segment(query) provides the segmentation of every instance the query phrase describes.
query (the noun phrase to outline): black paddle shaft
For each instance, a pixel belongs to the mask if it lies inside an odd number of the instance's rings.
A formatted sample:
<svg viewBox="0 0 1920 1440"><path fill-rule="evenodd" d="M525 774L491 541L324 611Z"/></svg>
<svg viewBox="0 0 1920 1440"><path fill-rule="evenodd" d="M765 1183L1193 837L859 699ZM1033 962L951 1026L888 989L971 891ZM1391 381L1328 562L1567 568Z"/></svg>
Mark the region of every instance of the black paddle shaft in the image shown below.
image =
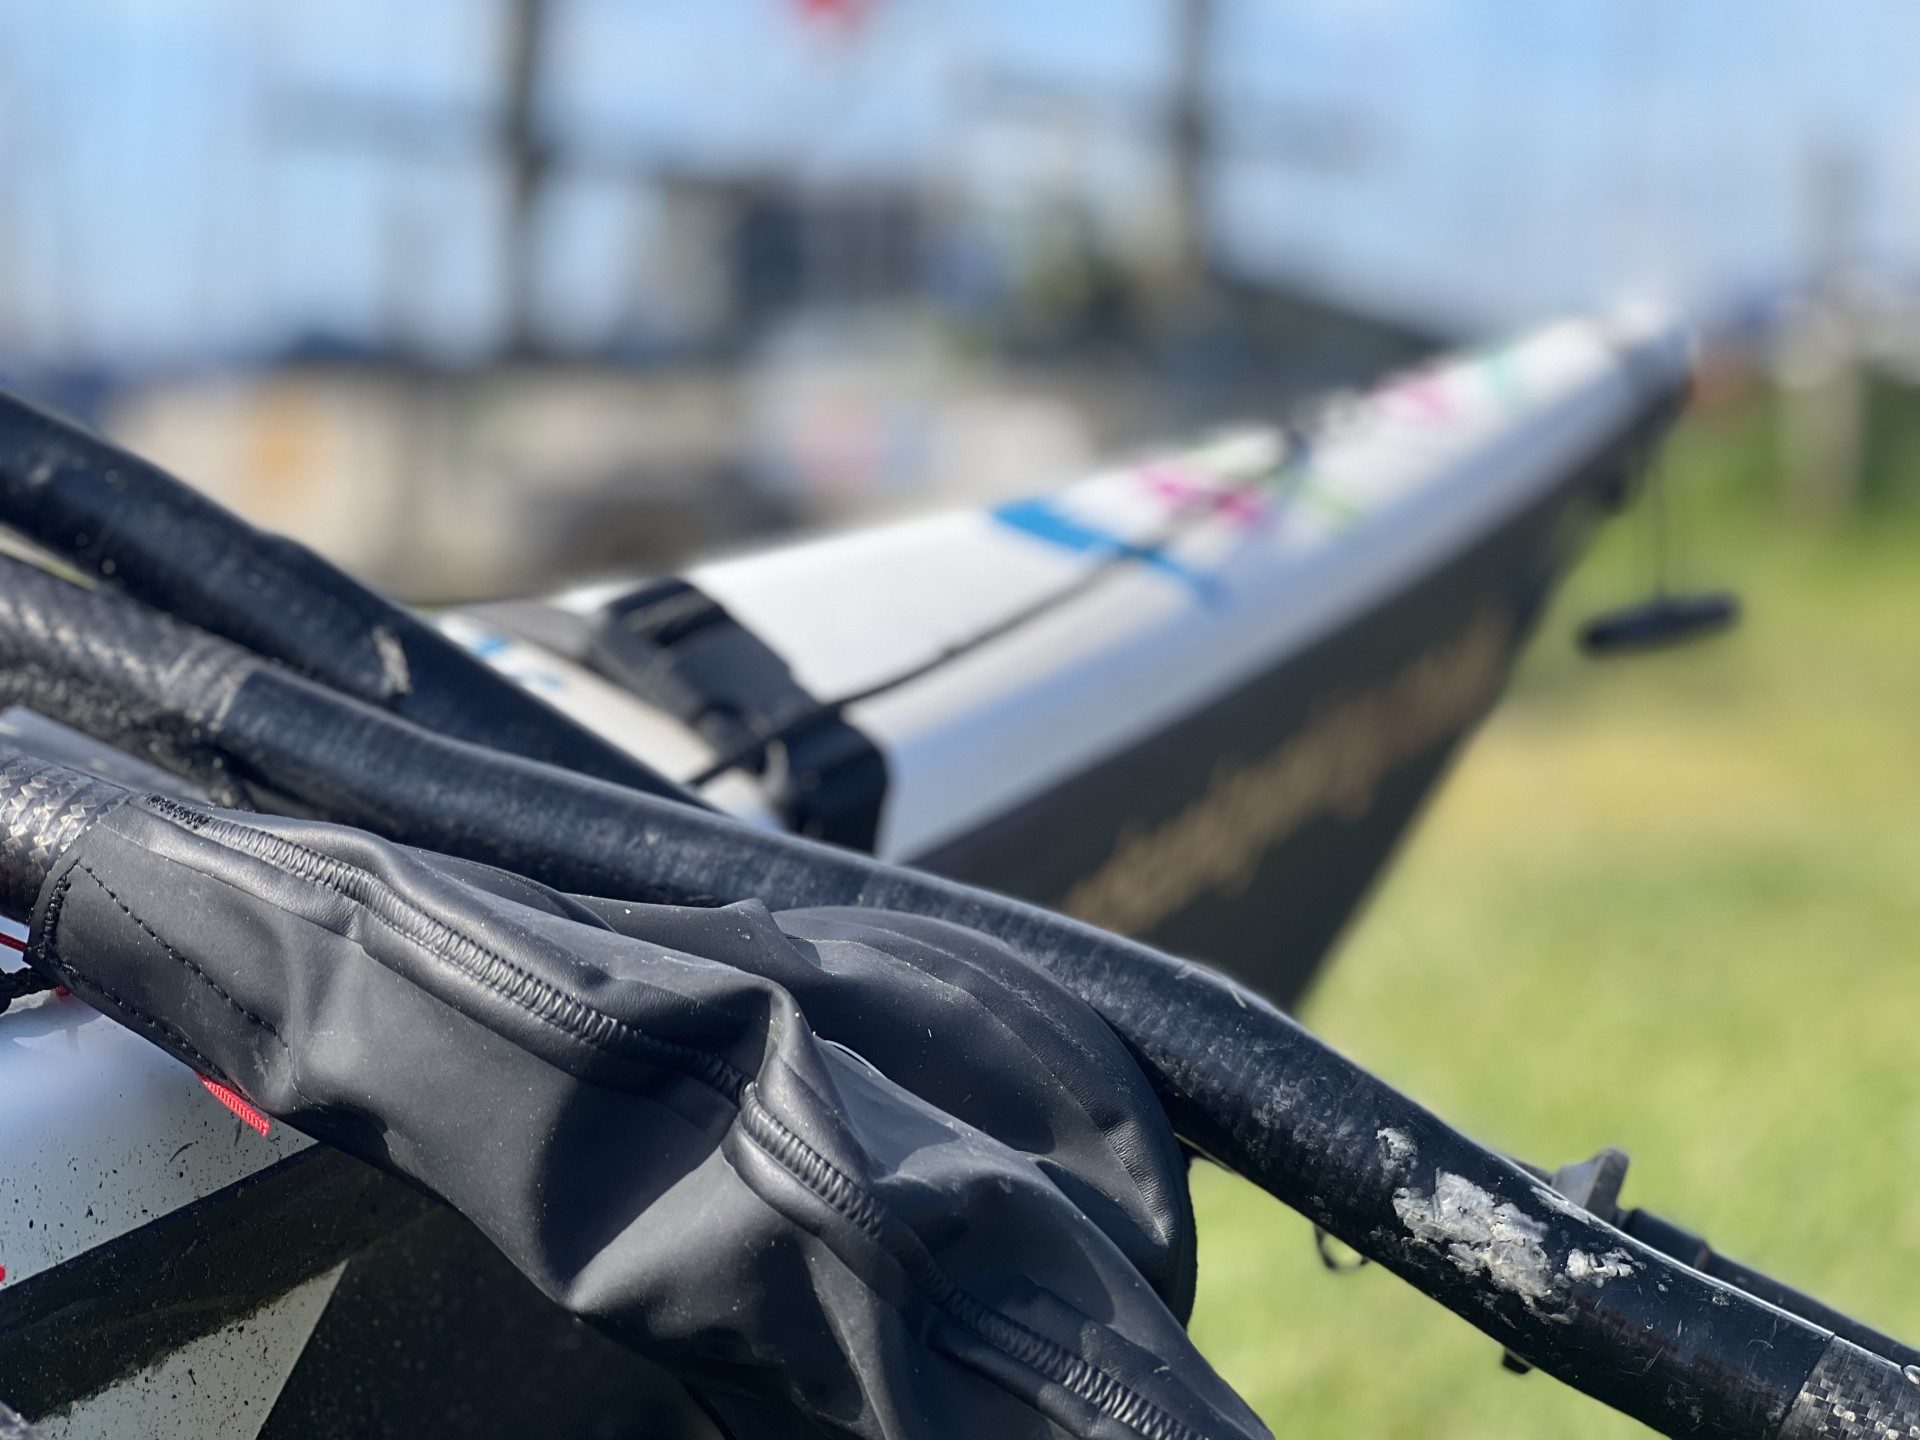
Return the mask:
<svg viewBox="0 0 1920 1440"><path fill-rule="evenodd" d="M260 531L165 471L14 396L0 392L0 521L95 580L340 690L450 736L690 803L705 804L628 753L594 734L462 650L435 629L295 541Z"/></svg>

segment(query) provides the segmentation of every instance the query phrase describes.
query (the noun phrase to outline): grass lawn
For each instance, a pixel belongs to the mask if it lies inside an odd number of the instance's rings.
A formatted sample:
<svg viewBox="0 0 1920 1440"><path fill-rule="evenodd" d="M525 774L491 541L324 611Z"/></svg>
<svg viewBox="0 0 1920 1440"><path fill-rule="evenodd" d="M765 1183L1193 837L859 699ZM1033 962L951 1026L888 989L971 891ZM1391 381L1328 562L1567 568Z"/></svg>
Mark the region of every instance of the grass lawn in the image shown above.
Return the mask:
<svg viewBox="0 0 1920 1440"><path fill-rule="evenodd" d="M1920 523L1896 506L1839 526L1793 526L1759 492L1773 475L1770 410L1754 403L1685 425L1668 454L1669 497L1682 543L1681 580L1732 584L1748 604L1740 632L1664 654L1592 664L1575 655L1570 635L1581 616L1634 597L1648 539L1641 518L1618 522L1568 586L1520 669L1512 692L1466 755L1302 1013L1313 1030L1488 1144L1551 1166L1615 1144L1634 1157L1625 1197L1703 1232L1719 1247L1909 1339L1920 1338ZM1648 1432L1546 1377L1504 1373L1495 1344L1385 1272L1325 1273L1305 1221L1241 1182L1203 1165L1193 1176L1202 1247L1197 1342L1282 1436L1618 1436Z"/></svg>

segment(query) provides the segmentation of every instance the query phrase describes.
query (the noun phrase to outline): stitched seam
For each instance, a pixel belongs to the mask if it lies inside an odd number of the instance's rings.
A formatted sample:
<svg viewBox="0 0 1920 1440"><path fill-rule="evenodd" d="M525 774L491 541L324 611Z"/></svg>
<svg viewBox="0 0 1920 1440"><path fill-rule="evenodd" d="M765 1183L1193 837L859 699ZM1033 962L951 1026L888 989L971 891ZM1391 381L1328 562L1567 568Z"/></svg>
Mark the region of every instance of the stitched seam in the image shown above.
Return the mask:
<svg viewBox="0 0 1920 1440"><path fill-rule="evenodd" d="M908 1230L905 1241L889 1242L886 1207L783 1123L759 1099L756 1085L748 1084L739 1101L743 1135L836 1212L888 1251L902 1266L910 1280L932 1304L981 1339L1149 1440L1205 1440L1199 1433L1093 1363L988 1306L954 1282Z"/></svg>
<svg viewBox="0 0 1920 1440"><path fill-rule="evenodd" d="M287 1061L287 1077L296 1097L311 1107L316 1103L306 1095L300 1083L291 1048L274 1025L243 1006L194 962L166 942L82 861L73 867L85 872L95 885L161 948L219 996L242 1017L275 1039ZM207 1057L176 1027L147 1013L92 975L72 974L138 1019L173 1038L208 1071L226 1081L233 1078L227 1070ZM62 877L57 893L48 907L45 948L51 950L72 879L71 869Z"/></svg>
<svg viewBox="0 0 1920 1440"><path fill-rule="evenodd" d="M1159 1178L1150 1162L1129 1153L1079 1096L1070 1070L1055 1064L1026 1035L998 1013L980 995L967 986L928 969L916 966L919 975L962 999L1055 1079L1084 1119L1097 1132L1110 1155L1136 1185ZM905 938L934 949L958 968L990 985L1001 983L996 975L951 949L910 934ZM1054 1031L1055 1036L1064 1036L1072 1046L1074 1055L1093 1064L1097 1062L1066 1031ZM869 941L837 939L813 944L870 945ZM1151 1240L1156 1238L1149 1227L1143 1224L1139 1228ZM1030 1001L1032 997L1022 992L1021 999Z"/></svg>
<svg viewBox="0 0 1920 1440"><path fill-rule="evenodd" d="M304 878L335 894L551 1026L594 1048L606 1048L606 1033L697 1062L692 1076L736 1104L742 1135L840 1215L894 1256L927 1299L979 1338L1149 1440L1204 1440L1203 1436L1097 1366L995 1310L957 1286L904 1224L909 1244L888 1243L887 1207L777 1118L759 1100L755 1084L729 1062L639 1033L619 1019L562 992L421 910L369 872L266 832L196 812L161 797L148 797L150 806L196 833L273 863L261 850L281 852L281 864L296 863ZM520 981L520 994L493 975L477 972L466 959L431 945L429 937L451 939L454 949L469 951ZM429 933L412 935L335 877L355 880ZM584 1033L567 1022L567 1011L583 1012L599 1035ZM543 997L542 1009L531 1008L525 990Z"/></svg>
<svg viewBox="0 0 1920 1440"><path fill-rule="evenodd" d="M560 1032L566 1038L598 1050L610 1048L602 1038L580 1032L563 1017L527 1004L527 991L552 993L569 1007L576 1007L613 1032L613 1039L628 1042L645 1054L647 1061L700 1080L734 1100L747 1079L745 1073L722 1059L679 1044L653 1037L576 998L561 994L510 962L475 944L483 959L495 961L518 985L478 972L455 955L445 953L376 908L319 877L305 877L358 907L366 916L406 942L423 945L467 976L523 1009L529 1016ZM449 931L459 941L468 938Z"/></svg>
<svg viewBox="0 0 1920 1440"><path fill-rule="evenodd" d="M83 861L76 863L76 868L84 872L103 893L137 926L169 955L199 979L238 1014L273 1037L285 1051L286 1043L275 1026L240 1003L190 958L180 953L160 936L105 883L89 865Z"/></svg>
<svg viewBox="0 0 1920 1440"><path fill-rule="evenodd" d="M208 1072L225 1080L228 1073L199 1050L185 1034L169 1023L151 1015L97 978L74 970L63 962L59 962L69 977L103 996L152 1031L164 1035ZM43 925L42 951L58 961L58 932L66 900L71 890L72 874L70 869L60 880L48 905Z"/></svg>
<svg viewBox="0 0 1920 1440"><path fill-rule="evenodd" d="M606 1052L617 1041L642 1053L649 1062L694 1077L735 1102L748 1076L728 1061L681 1044L656 1038L532 975L497 952L424 911L372 873L273 834L198 813L160 797L149 797L150 806L197 833L289 871L333 894L406 941L420 946L464 975L575 1042Z"/></svg>

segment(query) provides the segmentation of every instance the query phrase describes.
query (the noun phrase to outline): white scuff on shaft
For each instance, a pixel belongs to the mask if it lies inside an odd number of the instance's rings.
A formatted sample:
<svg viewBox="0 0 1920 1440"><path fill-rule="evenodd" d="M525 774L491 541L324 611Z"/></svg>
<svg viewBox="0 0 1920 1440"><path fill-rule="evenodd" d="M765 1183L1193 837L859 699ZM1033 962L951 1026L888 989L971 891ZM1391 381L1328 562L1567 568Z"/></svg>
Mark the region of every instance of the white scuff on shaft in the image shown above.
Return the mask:
<svg viewBox="0 0 1920 1440"><path fill-rule="evenodd" d="M1384 1163L1390 1173L1404 1171L1411 1168L1418 1158L1416 1145L1404 1132L1387 1126L1376 1131L1376 1138L1382 1148Z"/></svg>
<svg viewBox="0 0 1920 1440"><path fill-rule="evenodd" d="M1571 1280L1591 1282L1598 1289L1609 1280L1625 1278L1635 1273L1639 1267L1625 1250L1615 1248L1604 1255L1590 1255L1578 1248L1569 1253L1566 1264L1566 1273Z"/></svg>
<svg viewBox="0 0 1920 1440"><path fill-rule="evenodd" d="M1443 1170L1438 1174L1432 1195L1421 1195L1406 1187L1394 1192L1394 1212L1417 1240L1444 1247L1455 1265L1466 1274L1484 1273L1495 1286L1531 1301L1545 1299L1553 1290L1557 1274L1544 1248L1545 1226L1509 1202L1501 1201L1463 1177Z"/></svg>
<svg viewBox="0 0 1920 1440"><path fill-rule="evenodd" d="M410 669L402 642L391 630L384 626L374 626L371 631L371 638L382 666L384 680L391 695L406 695L411 691Z"/></svg>

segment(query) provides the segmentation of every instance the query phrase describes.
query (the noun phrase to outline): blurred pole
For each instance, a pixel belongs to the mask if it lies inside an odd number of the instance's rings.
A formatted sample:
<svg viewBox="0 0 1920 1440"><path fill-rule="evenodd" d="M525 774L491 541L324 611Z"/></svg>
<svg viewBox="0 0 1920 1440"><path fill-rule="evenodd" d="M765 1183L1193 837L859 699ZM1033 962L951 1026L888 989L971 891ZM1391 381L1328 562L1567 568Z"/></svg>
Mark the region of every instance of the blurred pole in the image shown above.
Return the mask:
<svg viewBox="0 0 1920 1440"><path fill-rule="evenodd" d="M1854 271L1854 230L1860 185L1856 158L1850 150L1830 147L1815 153L1807 172L1807 215L1811 274L1807 296L1790 327L1780 368L1783 387L1783 498L1789 507L1808 516L1838 516L1858 506L1867 438L1867 380L1863 363L1861 300Z"/></svg>
<svg viewBox="0 0 1920 1440"><path fill-rule="evenodd" d="M1165 112L1173 238L1170 271L1163 282L1158 302L1166 395L1171 408L1166 423L1185 429L1202 423L1218 412L1219 396L1236 383L1238 366L1218 291L1218 255L1211 221L1218 137L1213 104L1213 66L1218 0L1176 0L1172 90Z"/></svg>
<svg viewBox="0 0 1920 1440"><path fill-rule="evenodd" d="M0 45L0 359L23 341L26 324L23 305L18 298L23 288L18 274L26 248L20 233L26 223L23 174L25 148L20 136L20 118L25 104L18 98L21 85L11 47ZM0 37L5 37L5 30L13 16L0 17Z"/></svg>
<svg viewBox="0 0 1920 1440"><path fill-rule="evenodd" d="M539 276L539 210L552 160L537 114L540 72L550 17L550 0L506 0L505 37L506 98L499 141L507 170L508 208L505 250L507 325L506 339L509 354L525 355L537 349L537 312Z"/></svg>
<svg viewBox="0 0 1920 1440"><path fill-rule="evenodd" d="M1214 137L1211 104L1211 46L1215 17L1215 0L1176 0L1175 64L1172 99L1168 114L1172 182L1173 254L1172 297L1175 314L1184 318L1204 313L1212 281L1214 260L1209 209Z"/></svg>

